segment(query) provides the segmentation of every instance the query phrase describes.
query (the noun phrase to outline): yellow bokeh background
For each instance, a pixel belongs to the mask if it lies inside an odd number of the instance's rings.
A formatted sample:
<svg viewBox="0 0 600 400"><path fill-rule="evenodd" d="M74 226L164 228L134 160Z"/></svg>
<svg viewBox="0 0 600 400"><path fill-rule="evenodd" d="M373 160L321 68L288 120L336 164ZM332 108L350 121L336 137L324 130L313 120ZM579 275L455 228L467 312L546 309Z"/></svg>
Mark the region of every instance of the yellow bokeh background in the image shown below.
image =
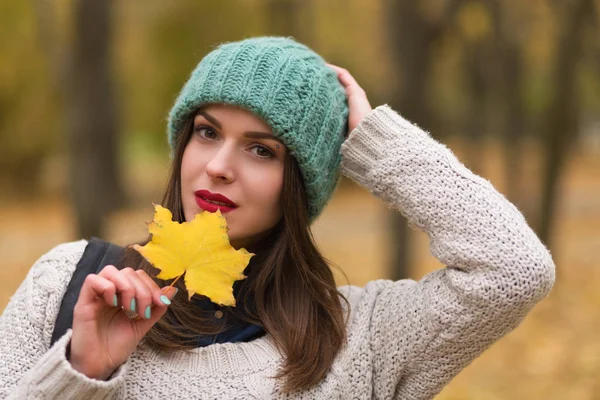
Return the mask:
<svg viewBox="0 0 600 400"><path fill-rule="evenodd" d="M583 35L584 51L577 63L579 131L563 133L577 136L561 171L550 249L557 267L557 282L549 297L540 302L517 329L499 341L463 371L436 398L448 400L553 399L600 400L600 216L600 37L595 30ZM35 1L0 3L0 239L0 311L4 308L36 259L59 243L79 239L73 206L67 193L68 172L63 93L54 81L51 57L55 49L67 48L72 33L73 0L60 0L51 5L55 34L51 41L41 36ZM289 34L269 11L270 0L152 2L112 2L114 72L120 118L119 159L128 204L106 216L104 238L123 245L144 239L153 213L152 202L160 202L169 169L168 149L164 135L167 112L195 63L218 43L256 35ZM463 126L452 121L474 118L472 106L461 85L469 79L464 67L466 54L462 49L486 42L493 33L494 14L486 1L465 1L451 20L451 33L437 41L431 69L429 103L441 121L435 134L460 158L504 193L514 177L506 176L506 160L498 120L492 120L476 143L460 134ZM348 68L368 93L373 105L392 102L395 86L390 83L400 72L392 57L384 1L309 1L302 3L290 0L298 22L293 33L331 61ZM366 190L345 180L313 227L315 237L325 256L346 275L336 270L337 283L363 285L372 279L389 278L393 247L389 207ZM520 44L527 71L522 93L524 113L534 120L545 108L556 84L547 76L562 28L556 2L545 0L522 2L512 0L505 3L507 29ZM547 156L544 134L527 136L522 148L522 194L529 211L539 208L543 161ZM410 278L417 279L442 266L429 252L427 235L412 230ZM448 1L417 1L423 21L436 21ZM527 129L541 131L534 121Z"/></svg>

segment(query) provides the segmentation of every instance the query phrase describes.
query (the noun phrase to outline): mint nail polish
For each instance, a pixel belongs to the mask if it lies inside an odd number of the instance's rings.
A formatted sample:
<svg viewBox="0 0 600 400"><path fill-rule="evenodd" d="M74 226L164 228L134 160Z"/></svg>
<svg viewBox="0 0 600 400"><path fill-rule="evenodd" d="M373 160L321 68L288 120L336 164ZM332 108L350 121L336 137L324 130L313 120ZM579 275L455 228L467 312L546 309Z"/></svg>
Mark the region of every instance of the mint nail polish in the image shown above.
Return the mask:
<svg viewBox="0 0 600 400"><path fill-rule="evenodd" d="M151 307L149 306L147 306L145 312L145 317L146 319L150 319L151 317Z"/></svg>
<svg viewBox="0 0 600 400"><path fill-rule="evenodd" d="M160 300L164 303L162 304L169 305L171 304L171 302L167 296L163 295L161 295L160 298Z"/></svg>
<svg viewBox="0 0 600 400"><path fill-rule="evenodd" d="M117 307L118 305L118 301L116 293L113 298L113 303L114 307Z"/></svg>
<svg viewBox="0 0 600 400"><path fill-rule="evenodd" d="M134 312L136 312L136 302L135 298L132 298L131 301L130 306L130 310Z"/></svg>

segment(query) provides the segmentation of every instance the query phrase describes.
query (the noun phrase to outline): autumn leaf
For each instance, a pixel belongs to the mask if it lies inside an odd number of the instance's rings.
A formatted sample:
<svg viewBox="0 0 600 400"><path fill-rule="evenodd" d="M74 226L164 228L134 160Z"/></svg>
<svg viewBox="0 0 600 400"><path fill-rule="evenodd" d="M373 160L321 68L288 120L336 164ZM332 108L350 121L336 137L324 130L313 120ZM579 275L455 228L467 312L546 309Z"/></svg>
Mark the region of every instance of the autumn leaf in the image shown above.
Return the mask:
<svg viewBox="0 0 600 400"><path fill-rule="evenodd" d="M131 246L155 267L161 271L157 276L160 279L167 280L180 277L185 273L184 280L189 299L195 294L207 296L213 303L229 306L235 306L235 298L233 294L233 282L246 278L243 272L253 254L244 249L236 250L230 245L226 221L219 211L212 213L205 211L199 214L190 222L179 223L172 220L172 213L167 209L155 204L154 220L148 224L152 238L150 242L143 246L135 245Z"/></svg>

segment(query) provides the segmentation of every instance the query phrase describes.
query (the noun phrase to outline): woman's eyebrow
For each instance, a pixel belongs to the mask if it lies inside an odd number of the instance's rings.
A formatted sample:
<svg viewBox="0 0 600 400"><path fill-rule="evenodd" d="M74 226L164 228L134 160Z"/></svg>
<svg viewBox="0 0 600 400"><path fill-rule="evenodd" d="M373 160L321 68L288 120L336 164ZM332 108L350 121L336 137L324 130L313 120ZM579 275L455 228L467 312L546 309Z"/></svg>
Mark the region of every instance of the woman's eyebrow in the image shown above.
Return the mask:
<svg viewBox="0 0 600 400"><path fill-rule="evenodd" d="M256 139L268 139L277 141L281 143L282 143L281 140L274 136L273 134L265 132L250 131L246 131L245 133L244 131L244 137Z"/></svg>
<svg viewBox="0 0 600 400"><path fill-rule="evenodd" d="M197 115L201 115L205 118L211 123L217 127L217 128L222 129L222 127L219 121L215 118L209 114L204 111L199 111L198 110Z"/></svg>
<svg viewBox="0 0 600 400"><path fill-rule="evenodd" d="M249 131L244 132L244 137L255 139L268 139L277 141L281 143L283 142L272 134L267 132ZM204 111L198 111L197 115L201 115L218 128L222 129L220 122L216 118Z"/></svg>

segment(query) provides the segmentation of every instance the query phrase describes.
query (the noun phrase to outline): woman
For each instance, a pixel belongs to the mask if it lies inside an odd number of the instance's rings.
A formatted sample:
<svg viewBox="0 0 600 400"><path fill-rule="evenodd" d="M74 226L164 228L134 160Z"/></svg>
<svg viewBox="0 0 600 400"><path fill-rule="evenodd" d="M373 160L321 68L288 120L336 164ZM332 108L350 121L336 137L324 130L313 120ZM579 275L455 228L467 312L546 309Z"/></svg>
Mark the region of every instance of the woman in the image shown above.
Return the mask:
<svg viewBox="0 0 600 400"><path fill-rule="evenodd" d="M8 398L117 399L158 398L370 398L431 399L461 370L491 344L518 325L529 310L550 291L555 278L552 257L527 224L520 212L488 183L465 168L446 147L384 105L372 110L365 94L347 71L327 64L310 49L290 39L266 37L222 45L201 60L178 97L169 115L169 142L173 151L173 168L163 203L179 222L191 220L197 212L221 210L227 221L231 244L257 253L245 271L248 278L234 285L238 307L218 307L202 297L188 303L186 293L161 292L168 283L153 278L157 271L131 250L124 256L122 271L111 265L86 280L75 308L73 328L49 349L49 341L62 296L87 241L61 244L38 260L0 318L2 358L0 394ZM431 237L431 252L448 267L431 273L418 282L378 280L361 287L336 287L329 267L312 242L309 225L321 212L336 185L339 171L374 192Z"/></svg>

